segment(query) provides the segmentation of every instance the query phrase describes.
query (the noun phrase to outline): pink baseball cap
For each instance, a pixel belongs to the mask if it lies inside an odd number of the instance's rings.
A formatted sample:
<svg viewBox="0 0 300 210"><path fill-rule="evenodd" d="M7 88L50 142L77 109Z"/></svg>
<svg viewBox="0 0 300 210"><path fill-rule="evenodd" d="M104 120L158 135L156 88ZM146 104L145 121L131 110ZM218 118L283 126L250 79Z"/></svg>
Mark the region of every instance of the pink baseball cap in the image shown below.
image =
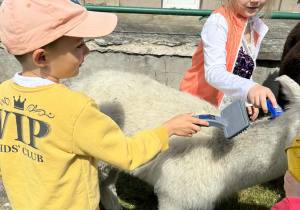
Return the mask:
<svg viewBox="0 0 300 210"><path fill-rule="evenodd" d="M77 0L4 0L1 5L0 10L0 34L1 40L8 52L15 55L21 55L35 50L42 47L63 36L67 36L87 38L94 38L104 36L110 34L116 26L117 22L117 16L111 13L95 12L88 11L83 6L79 4Z"/></svg>

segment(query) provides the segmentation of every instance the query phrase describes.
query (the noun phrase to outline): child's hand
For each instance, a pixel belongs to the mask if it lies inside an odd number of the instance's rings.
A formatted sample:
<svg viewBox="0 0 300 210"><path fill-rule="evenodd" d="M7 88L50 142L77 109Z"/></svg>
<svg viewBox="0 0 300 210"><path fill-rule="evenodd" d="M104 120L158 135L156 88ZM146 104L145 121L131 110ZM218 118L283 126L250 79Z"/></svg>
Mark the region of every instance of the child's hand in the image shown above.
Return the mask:
<svg viewBox="0 0 300 210"><path fill-rule="evenodd" d="M252 104L254 107L263 109L264 113L268 113L267 102L266 104L266 99L269 99L274 108L277 108L277 102L275 97L271 90L268 88L257 84L250 88L250 89L248 93L248 99Z"/></svg>
<svg viewBox="0 0 300 210"><path fill-rule="evenodd" d="M208 125L209 123L203 120L198 119L193 117L194 115L194 113L187 113L189 114L184 114L178 115L174 117L168 121L163 124L162 126L167 130L169 137L173 135L186 136L190 137L194 134L201 130L201 127L197 125L209 126Z"/></svg>
<svg viewBox="0 0 300 210"><path fill-rule="evenodd" d="M300 184L294 176L288 171L286 171L284 178L284 187L286 194L287 197L300 197Z"/></svg>
<svg viewBox="0 0 300 210"><path fill-rule="evenodd" d="M248 114L250 115L250 119L254 121L258 116L259 112L259 109L254 107L255 106L250 106L248 107L247 108Z"/></svg>

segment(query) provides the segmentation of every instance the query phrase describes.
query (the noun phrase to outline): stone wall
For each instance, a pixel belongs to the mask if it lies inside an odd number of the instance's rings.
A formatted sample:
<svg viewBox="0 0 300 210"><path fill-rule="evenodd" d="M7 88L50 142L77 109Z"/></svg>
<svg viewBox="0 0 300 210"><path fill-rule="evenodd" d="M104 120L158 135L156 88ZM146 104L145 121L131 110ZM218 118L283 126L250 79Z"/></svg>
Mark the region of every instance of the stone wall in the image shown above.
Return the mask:
<svg viewBox="0 0 300 210"><path fill-rule="evenodd" d="M145 1L139 0L80 0L81 4L91 5L89 4L96 5L103 5L116 6L139 7L143 7L166 8L189 8L207 10L214 10L221 5L221 0L195 0L191 1L183 0L180 1L176 0L149 0ZM277 12L285 12L300 13L300 4L298 0L274 0L273 9Z"/></svg>
<svg viewBox="0 0 300 210"><path fill-rule="evenodd" d="M194 16L160 15L144 14L117 13L118 19L118 25L114 32L108 36L95 39L91 39L87 40L87 44L92 53L86 58L79 77L101 70L131 71L130 72L146 74L160 82L179 90L180 82L187 69L191 68L191 59L199 43L201 30L206 19L199 19L202 17ZM277 94L278 85L274 81L278 74L281 56L286 37L299 20L277 19L264 20L270 29L262 43L257 62L257 68L253 76L254 80L261 84L268 86ZM0 83L13 75L16 71L20 71L20 67L13 57L5 52L0 41ZM151 0L147 1L133 0L79 0L83 4L93 4L119 6L145 6L154 7L156 4L162 6L162 0ZM288 7L292 5L285 2L295 3L294 11L299 5L295 1L285 0L275 0L274 4L281 8ZM202 0L201 5L213 6L219 0Z"/></svg>
<svg viewBox="0 0 300 210"><path fill-rule="evenodd" d="M165 8L189 9L213 10L218 8L221 4L223 0L188 0L190 1L184 0L179 1L177 0L149 0L145 1L141 0L77 0L83 5L96 5L113 6L136 7L142 7ZM300 0L274 0L273 7L273 11L276 12L299 13L300 13Z"/></svg>
<svg viewBox="0 0 300 210"><path fill-rule="evenodd" d="M142 14L128 14L117 13L118 19L118 24L114 32L108 36L95 39L88 39L86 42L91 51L85 60L83 67L81 67L80 74L76 79L83 77L96 71L108 70L123 71L145 74L158 81L168 86L179 89L179 85L187 69L191 68L191 60L194 53L200 40L199 32L201 32L205 19L199 21L199 17L193 16L160 15ZM262 43L257 62L257 68L253 75L254 81L269 87L277 94L278 85L274 80L278 74L281 56L286 37L293 27L297 24L299 20L271 19L265 21L270 29ZM3 49L0 42L0 82L12 76L17 71L21 70L19 65L15 60L13 56L7 54Z"/></svg>

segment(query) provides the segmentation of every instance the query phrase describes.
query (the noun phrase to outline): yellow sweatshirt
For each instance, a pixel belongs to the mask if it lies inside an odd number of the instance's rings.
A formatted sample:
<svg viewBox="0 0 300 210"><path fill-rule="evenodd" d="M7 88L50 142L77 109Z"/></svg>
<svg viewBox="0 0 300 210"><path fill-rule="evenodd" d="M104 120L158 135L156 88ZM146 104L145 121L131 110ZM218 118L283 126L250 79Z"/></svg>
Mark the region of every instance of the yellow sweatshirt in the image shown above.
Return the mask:
<svg viewBox="0 0 300 210"><path fill-rule="evenodd" d="M9 80L0 85L0 163L4 185L9 199L14 210L35 210L46 209L65 210L69 209L76 210L96 210L100 199L98 181L97 158L124 170L132 170L148 162L160 152L168 149L168 134L161 125L154 130L147 130L138 133L131 138L125 137L123 133L113 120L99 111L97 104L90 98L79 92L69 90L65 85L55 84L31 88L20 87Z"/></svg>

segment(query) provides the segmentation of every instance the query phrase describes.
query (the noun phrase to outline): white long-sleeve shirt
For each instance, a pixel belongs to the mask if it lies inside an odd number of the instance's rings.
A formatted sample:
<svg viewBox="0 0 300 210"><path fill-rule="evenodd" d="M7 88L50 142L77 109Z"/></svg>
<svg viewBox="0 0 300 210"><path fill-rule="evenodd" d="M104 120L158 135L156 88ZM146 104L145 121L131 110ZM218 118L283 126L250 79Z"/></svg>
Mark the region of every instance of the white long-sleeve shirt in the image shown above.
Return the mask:
<svg viewBox="0 0 300 210"><path fill-rule="evenodd" d="M227 41L228 27L226 20L223 15L219 13L215 13L210 16L207 20L203 28L201 35L202 40L203 44L204 58L204 62L205 76L207 83L219 90L227 95L237 99L241 99L246 102L247 98L248 92L256 83L252 80L252 76L249 80L234 74L226 70L226 57L227 53L225 49ZM253 28L260 36L256 46L255 54L253 60L256 60L259 50L261 41L267 32L269 28L263 24L255 15L252 19L254 23ZM242 44L242 39L238 41L240 41L240 47Z"/></svg>

